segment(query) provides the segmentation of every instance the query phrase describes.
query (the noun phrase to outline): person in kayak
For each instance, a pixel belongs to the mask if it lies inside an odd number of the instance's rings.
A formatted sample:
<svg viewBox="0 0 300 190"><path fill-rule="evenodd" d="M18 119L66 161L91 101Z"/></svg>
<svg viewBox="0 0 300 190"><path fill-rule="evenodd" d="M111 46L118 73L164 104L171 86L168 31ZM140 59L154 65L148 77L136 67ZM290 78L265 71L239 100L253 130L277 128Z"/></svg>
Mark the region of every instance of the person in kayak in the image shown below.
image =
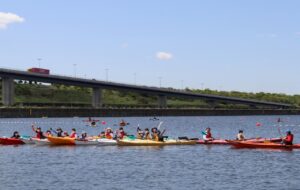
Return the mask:
<svg viewBox="0 0 300 190"><path fill-rule="evenodd" d="M123 127L127 125L127 123L122 119L120 123L119 122L119 126Z"/></svg>
<svg viewBox="0 0 300 190"><path fill-rule="evenodd" d="M87 134L84 130L81 134L80 140L87 140Z"/></svg>
<svg viewBox="0 0 300 190"><path fill-rule="evenodd" d="M40 127L35 128L33 124L32 126L32 130L36 133L36 138L41 139L45 139L46 138L42 131Z"/></svg>
<svg viewBox="0 0 300 190"><path fill-rule="evenodd" d="M294 135L290 132L292 131L287 131L286 136L283 140L283 144L288 145L293 145L293 143Z"/></svg>
<svg viewBox="0 0 300 190"><path fill-rule="evenodd" d="M123 127L120 127L118 131L117 132L117 139L123 139L126 135L125 131L124 131Z"/></svg>
<svg viewBox="0 0 300 190"><path fill-rule="evenodd" d="M105 138L105 132L103 131L97 136L100 138Z"/></svg>
<svg viewBox="0 0 300 190"><path fill-rule="evenodd" d="M76 130L77 129L73 128L71 133L69 137L72 138L78 138L78 136L76 132Z"/></svg>
<svg viewBox="0 0 300 190"><path fill-rule="evenodd" d="M210 128L206 128L205 132L202 132L203 136L203 140L206 141L211 141L215 139L212 137L211 129Z"/></svg>
<svg viewBox="0 0 300 190"><path fill-rule="evenodd" d="M13 136L12 134L11 138L18 139L20 138L19 132L18 131L14 131Z"/></svg>
<svg viewBox="0 0 300 190"><path fill-rule="evenodd" d="M151 139L151 135L149 129L147 128L145 128L144 133L144 139L146 140L150 140Z"/></svg>
<svg viewBox="0 0 300 190"><path fill-rule="evenodd" d="M105 138L109 139L113 139L114 135L114 134L111 128L106 128L105 133Z"/></svg>
<svg viewBox="0 0 300 190"><path fill-rule="evenodd" d="M240 141L244 141L245 139L245 137L243 133L243 130L239 130L238 134L237 135L236 140Z"/></svg>
<svg viewBox="0 0 300 190"><path fill-rule="evenodd" d="M46 137L50 136L51 138L52 134L51 130L47 130L45 135Z"/></svg>
<svg viewBox="0 0 300 190"><path fill-rule="evenodd" d="M56 134L58 138L59 137L63 137L63 130L60 128L56 128L58 129L54 130L51 128L50 127L50 131Z"/></svg>
<svg viewBox="0 0 300 190"><path fill-rule="evenodd" d="M138 127L137 129L137 133L136 138L139 139L143 139L144 135L144 131Z"/></svg>
<svg viewBox="0 0 300 190"><path fill-rule="evenodd" d="M156 141L159 141L160 137L160 133L161 133L156 127L151 129L152 135L152 139Z"/></svg>

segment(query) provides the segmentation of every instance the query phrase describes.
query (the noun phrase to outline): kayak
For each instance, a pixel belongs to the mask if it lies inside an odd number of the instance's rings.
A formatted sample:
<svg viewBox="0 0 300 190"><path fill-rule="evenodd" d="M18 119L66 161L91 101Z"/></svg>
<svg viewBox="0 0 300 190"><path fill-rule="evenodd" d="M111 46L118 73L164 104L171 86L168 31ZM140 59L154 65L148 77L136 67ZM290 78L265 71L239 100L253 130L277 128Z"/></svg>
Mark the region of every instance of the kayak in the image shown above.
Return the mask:
<svg viewBox="0 0 300 190"><path fill-rule="evenodd" d="M25 137L21 136L20 139L21 140L25 143L23 144L35 144L35 143L32 139L31 137Z"/></svg>
<svg viewBox="0 0 300 190"><path fill-rule="evenodd" d="M25 143L20 139L11 138L1 137L0 140L0 144L5 145L20 145Z"/></svg>
<svg viewBox="0 0 300 190"><path fill-rule="evenodd" d="M256 142L238 141L228 141L233 147L238 148L258 148L281 149L300 149L300 144L289 145L279 144L280 143L266 142L262 143Z"/></svg>
<svg viewBox="0 0 300 190"><path fill-rule="evenodd" d="M75 145L75 140L74 138L64 137L47 137L47 138L52 145Z"/></svg>
<svg viewBox="0 0 300 190"><path fill-rule="evenodd" d="M117 140L102 138L98 139L97 139L99 147L100 146L106 146L113 145L117 145Z"/></svg>
<svg viewBox="0 0 300 190"><path fill-rule="evenodd" d="M133 140L129 139L121 139L123 140L118 140L118 145L123 146L157 146L174 145L195 145L196 143L196 141L194 140L175 140L171 139L163 141L146 140L138 139Z"/></svg>
<svg viewBox="0 0 300 190"><path fill-rule="evenodd" d="M50 145L51 144L49 140L47 139L32 138L31 140L37 145Z"/></svg>
<svg viewBox="0 0 300 190"><path fill-rule="evenodd" d="M248 139L245 141L252 142L262 143L265 142L274 142L272 143L276 142L280 142L283 140L280 138L250 138L252 139Z"/></svg>
<svg viewBox="0 0 300 190"><path fill-rule="evenodd" d="M199 140L198 139L197 144L206 144L210 145L208 144L221 145L227 145L231 144L227 141L229 140L223 139L215 139L211 141ZM255 142L259 143L268 142L281 142L281 138L250 138L252 139L247 139L244 141L251 142Z"/></svg>
<svg viewBox="0 0 300 190"><path fill-rule="evenodd" d="M223 145L229 145L229 143L224 139L215 139L211 141L201 140L197 140L196 143L199 144L208 144Z"/></svg>
<svg viewBox="0 0 300 190"><path fill-rule="evenodd" d="M99 143L97 139L88 140L84 140L76 139L75 141L75 145L98 145Z"/></svg>

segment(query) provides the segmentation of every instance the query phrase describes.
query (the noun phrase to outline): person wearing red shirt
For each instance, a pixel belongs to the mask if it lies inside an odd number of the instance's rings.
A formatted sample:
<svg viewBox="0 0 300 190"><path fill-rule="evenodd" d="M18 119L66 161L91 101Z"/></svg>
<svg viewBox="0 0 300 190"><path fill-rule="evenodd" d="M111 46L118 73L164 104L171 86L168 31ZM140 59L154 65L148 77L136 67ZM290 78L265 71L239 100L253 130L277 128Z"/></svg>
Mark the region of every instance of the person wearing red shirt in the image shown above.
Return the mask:
<svg viewBox="0 0 300 190"><path fill-rule="evenodd" d="M294 135L290 132L292 131L287 131L287 135L286 136L283 140L283 143L286 145L293 145L293 143Z"/></svg>
<svg viewBox="0 0 300 190"><path fill-rule="evenodd" d="M105 131L105 138L109 139L113 139L114 135L114 134L111 128L107 128Z"/></svg>
<svg viewBox="0 0 300 190"><path fill-rule="evenodd" d="M71 133L69 137L72 138L77 138L78 136L76 132L76 130L77 129L73 128Z"/></svg>
<svg viewBox="0 0 300 190"><path fill-rule="evenodd" d="M210 128L206 128L206 131L201 133L203 134L203 139L206 141L212 141L213 139L211 132L211 129Z"/></svg>
<svg viewBox="0 0 300 190"><path fill-rule="evenodd" d="M35 128L33 124L32 126L32 130L36 133L36 138L41 139L45 139L46 138L42 131L41 132L41 128L39 127Z"/></svg>
<svg viewBox="0 0 300 190"><path fill-rule="evenodd" d="M124 137L125 135L126 137L126 134L123 128L124 127L120 127L117 134L117 138L119 139L123 139Z"/></svg>

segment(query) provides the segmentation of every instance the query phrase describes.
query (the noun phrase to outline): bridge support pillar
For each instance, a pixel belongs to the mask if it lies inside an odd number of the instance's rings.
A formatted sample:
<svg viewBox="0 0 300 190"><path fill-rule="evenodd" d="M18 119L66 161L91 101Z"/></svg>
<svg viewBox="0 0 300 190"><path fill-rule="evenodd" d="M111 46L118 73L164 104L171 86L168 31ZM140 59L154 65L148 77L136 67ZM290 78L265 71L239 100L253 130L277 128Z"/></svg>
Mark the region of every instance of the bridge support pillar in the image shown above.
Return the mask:
<svg viewBox="0 0 300 190"><path fill-rule="evenodd" d="M158 98L158 104L159 108L167 108L167 96L165 95L159 95Z"/></svg>
<svg viewBox="0 0 300 190"><path fill-rule="evenodd" d="M98 108L102 107L102 89L100 88L93 88L92 95L92 105L94 108Z"/></svg>
<svg viewBox="0 0 300 190"><path fill-rule="evenodd" d="M5 77L3 77L2 80L2 102L4 106L12 106L14 103L14 82L13 78Z"/></svg>

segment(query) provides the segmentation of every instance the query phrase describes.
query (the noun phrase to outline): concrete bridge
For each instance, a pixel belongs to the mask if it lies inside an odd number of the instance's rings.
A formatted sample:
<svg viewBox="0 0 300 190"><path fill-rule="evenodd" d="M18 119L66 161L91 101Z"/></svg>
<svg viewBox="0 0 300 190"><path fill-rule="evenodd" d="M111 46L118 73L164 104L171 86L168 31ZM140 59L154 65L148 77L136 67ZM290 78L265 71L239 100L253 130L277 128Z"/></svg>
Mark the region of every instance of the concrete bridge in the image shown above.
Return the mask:
<svg viewBox="0 0 300 190"><path fill-rule="evenodd" d="M288 104L269 102L253 100L212 95L203 94L188 92L177 90L172 90L164 88L151 87L111 82L102 81L91 79L87 79L71 77L56 75L48 75L17 70L6 69L0 68L0 76L2 80L2 101L3 105L10 106L14 104L14 80L22 80L35 81L47 83L58 84L86 87L93 89L92 100L92 104L94 108L100 108L102 105L102 89L108 89L129 92L134 92L153 95L158 97L158 107L163 108L167 108L167 97L177 97L189 99L201 99L206 101L211 104L215 104L217 102L248 105L252 107L259 106L269 108L277 108L282 109L294 107L292 105Z"/></svg>

